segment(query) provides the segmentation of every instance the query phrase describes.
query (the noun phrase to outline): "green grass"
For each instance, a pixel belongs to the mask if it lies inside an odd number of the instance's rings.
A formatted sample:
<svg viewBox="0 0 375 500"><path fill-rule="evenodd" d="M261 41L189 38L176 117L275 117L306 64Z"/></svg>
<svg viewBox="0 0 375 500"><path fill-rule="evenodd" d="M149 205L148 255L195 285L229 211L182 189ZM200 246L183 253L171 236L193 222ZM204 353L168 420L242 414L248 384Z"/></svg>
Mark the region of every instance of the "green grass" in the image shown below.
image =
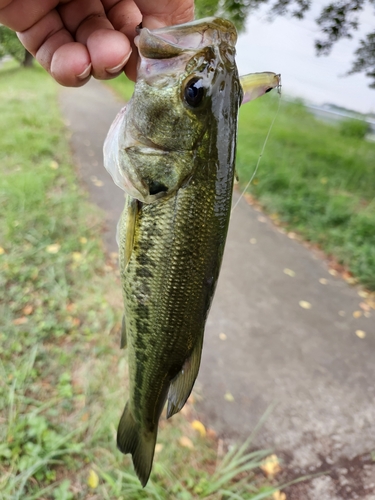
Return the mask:
<svg viewBox="0 0 375 500"><path fill-rule="evenodd" d="M320 245L322 249L350 270L359 281L370 289L375 290L375 144L353 136L343 136L340 127L326 124L314 118L300 102L289 103L282 100L279 111L256 176L248 191L257 199L268 213L273 214L289 228L299 233L304 239ZM242 107L240 111L237 168L242 186L246 185L254 170L269 128L278 107L278 96L267 95Z"/></svg>
<svg viewBox="0 0 375 500"><path fill-rule="evenodd" d="M346 119L341 122L339 126L340 132L342 136L347 137L360 139L364 139L371 131L370 125L365 121L358 119Z"/></svg>
<svg viewBox="0 0 375 500"><path fill-rule="evenodd" d="M159 446L149 484L144 491L134 474L129 456L124 457L115 447L116 428L127 396L127 359L119 348L120 319L122 312L119 283L116 279L116 265L104 255L101 243L102 216L88 201L78 183L69 152L67 133L63 126L57 105L57 87L49 76L38 67L28 70L11 68L0 72L0 207L2 215L0 226L0 499L7 500L156 499L259 499L269 497L273 488L254 472L267 451L248 454L247 447L235 448L223 459L217 457L215 438L203 438L189 425L195 410L190 403L182 414L161 422L158 442ZM183 447L179 442L181 437L189 437L194 448Z"/></svg>

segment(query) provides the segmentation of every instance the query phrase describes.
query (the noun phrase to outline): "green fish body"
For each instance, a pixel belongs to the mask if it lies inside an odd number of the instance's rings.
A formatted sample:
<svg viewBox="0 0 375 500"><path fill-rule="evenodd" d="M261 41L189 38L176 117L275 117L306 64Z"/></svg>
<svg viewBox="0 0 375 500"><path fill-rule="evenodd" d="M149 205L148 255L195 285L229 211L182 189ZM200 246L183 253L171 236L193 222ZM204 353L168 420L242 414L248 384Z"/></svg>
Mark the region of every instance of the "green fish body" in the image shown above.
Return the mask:
<svg viewBox="0 0 375 500"><path fill-rule="evenodd" d="M181 410L190 394L199 370L205 323L218 279L229 222L234 174L237 117L243 94L234 58L237 35L234 26L228 21L212 18L183 25L149 31L143 28L136 40L140 56L138 75L133 97L112 125L104 147L105 163L115 182L127 192L124 212L119 223L118 239L125 314L123 326L122 345L128 348L130 395L119 425L117 438L118 448L124 453L131 453L136 472L143 486L147 483L151 471L159 419L164 406L168 399L167 418Z"/></svg>

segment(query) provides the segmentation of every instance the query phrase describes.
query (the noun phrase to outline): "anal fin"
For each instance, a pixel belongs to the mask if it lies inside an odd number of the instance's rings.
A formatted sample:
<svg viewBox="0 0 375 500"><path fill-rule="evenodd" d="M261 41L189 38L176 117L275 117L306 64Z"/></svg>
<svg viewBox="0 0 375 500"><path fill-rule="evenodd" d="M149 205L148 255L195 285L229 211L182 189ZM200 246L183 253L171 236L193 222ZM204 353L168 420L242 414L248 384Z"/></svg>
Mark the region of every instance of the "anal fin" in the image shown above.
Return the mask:
<svg viewBox="0 0 375 500"><path fill-rule="evenodd" d="M186 402L191 392L198 374L201 359L201 355L203 343L203 331L198 339L190 357L186 360L182 369L171 383L168 394L167 418L169 418L182 409Z"/></svg>

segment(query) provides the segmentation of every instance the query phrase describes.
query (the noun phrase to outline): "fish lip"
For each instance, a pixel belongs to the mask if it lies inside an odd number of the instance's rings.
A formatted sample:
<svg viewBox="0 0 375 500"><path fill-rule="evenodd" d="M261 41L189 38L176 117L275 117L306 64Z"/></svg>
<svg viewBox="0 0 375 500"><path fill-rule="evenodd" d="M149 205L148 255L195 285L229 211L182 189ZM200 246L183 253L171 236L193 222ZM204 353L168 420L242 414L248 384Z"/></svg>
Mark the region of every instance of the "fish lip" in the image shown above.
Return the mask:
<svg viewBox="0 0 375 500"><path fill-rule="evenodd" d="M134 145L126 147L125 150L126 152L131 151L135 151L139 152L143 154L156 155L160 155L160 154L164 155L168 155L169 151L164 149L158 148L153 147L143 146L140 144L138 145Z"/></svg>
<svg viewBox="0 0 375 500"><path fill-rule="evenodd" d="M162 146L157 144L151 140L146 137L142 137L142 139L138 141L137 142L137 143L133 145L129 145L126 149L138 147L139 149L146 150L150 149L159 151L160 152L166 153L170 152L166 148Z"/></svg>
<svg viewBox="0 0 375 500"><path fill-rule="evenodd" d="M156 155L167 156L171 154L186 155L191 155L193 152L193 150L173 149L173 150L160 147L152 147L145 145L141 143L129 145L124 148L124 152L136 152L147 155Z"/></svg>
<svg viewBox="0 0 375 500"><path fill-rule="evenodd" d="M141 56L151 59L164 59L176 57L186 52L196 51L207 45L218 43L217 35L217 31L224 32L228 43L234 46L237 40L237 32L234 25L229 21L220 18L210 17L187 23L150 30L146 28L138 28L134 42L138 49Z"/></svg>
<svg viewBox="0 0 375 500"><path fill-rule="evenodd" d="M194 148L192 150L188 149L172 149L168 147L164 147L154 142L150 139L144 136L137 140L134 140L125 144L124 151L132 150L136 150L143 153L148 154L158 154L167 155L171 153L178 153L191 154Z"/></svg>

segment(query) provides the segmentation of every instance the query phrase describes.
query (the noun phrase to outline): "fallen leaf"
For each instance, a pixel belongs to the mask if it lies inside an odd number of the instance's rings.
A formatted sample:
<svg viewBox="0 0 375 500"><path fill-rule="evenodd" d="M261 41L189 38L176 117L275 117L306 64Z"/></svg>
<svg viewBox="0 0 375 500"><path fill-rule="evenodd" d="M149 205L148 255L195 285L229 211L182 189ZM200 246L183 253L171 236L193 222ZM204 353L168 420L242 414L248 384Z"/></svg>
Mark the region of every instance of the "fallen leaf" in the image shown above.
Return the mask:
<svg viewBox="0 0 375 500"><path fill-rule="evenodd" d="M58 162L57 162L53 160L52 160L49 165L51 169L54 169L55 170L59 168L59 166Z"/></svg>
<svg viewBox="0 0 375 500"><path fill-rule="evenodd" d="M256 244L257 242L256 238L252 238L249 240L251 244Z"/></svg>
<svg viewBox="0 0 375 500"><path fill-rule="evenodd" d="M362 316L362 312L358 310L357 310L353 312L353 316L354 318L358 318Z"/></svg>
<svg viewBox="0 0 375 500"><path fill-rule="evenodd" d="M82 416L81 419L83 422L88 421L90 414L89 416L89 412L85 412Z"/></svg>
<svg viewBox="0 0 375 500"><path fill-rule="evenodd" d="M369 292L368 292L364 290L360 290L359 289L358 294L361 298L368 298L369 296Z"/></svg>
<svg viewBox="0 0 375 500"><path fill-rule="evenodd" d="M54 254L58 253L61 247L61 245L57 243L53 243L55 244L48 245L46 248L46 251L49 253Z"/></svg>
<svg viewBox="0 0 375 500"><path fill-rule="evenodd" d="M33 310L33 306L29 305L27 305L23 308L23 312L26 316L32 314Z"/></svg>
<svg viewBox="0 0 375 500"><path fill-rule="evenodd" d="M285 493L279 491L279 490L275 492L274 492L272 496L273 500L286 500L286 498L287 498Z"/></svg>
<svg viewBox="0 0 375 500"><path fill-rule="evenodd" d="M72 252L72 257L73 261L77 263L81 261L82 261L83 257L82 253L80 252Z"/></svg>
<svg viewBox="0 0 375 500"><path fill-rule="evenodd" d="M99 478L96 472L92 469L90 469L89 475L87 481L88 486L93 489L97 488L99 484Z"/></svg>
<svg viewBox="0 0 375 500"><path fill-rule="evenodd" d="M0 247L0 255L2 255L6 252L5 251L3 247Z"/></svg>
<svg viewBox="0 0 375 500"><path fill-rule="evenodd" d="M356 332L355 332L357 336L361 339L364 339L366 337L366 333L362 330L356 330Z"/></svg>
<svg viewBox="0 0 375 500"><path fill-rule="evenodd" d="M266 217L262 216L258 216L257 218L259 222L265 223L267 221Z"/></svg>
<svg viewBox="0 0 375 500"><path fill-rule="evenodd" d="M79 326L81 324L81 320L80 319L75 317L76 318L72 318L72 324L75 326Z"/></svg>
<svg viewBox="0 0 375 500"><path fill-rule="evenodd" d="M223 340L223 341L227 339L227 337L225 333L220 333L219 336L220 339Z"/></svg>
<svg viewBox="0 0 375 500"><path fill-rule="evenodd" d="M98 187L101 187L105 184L95 176L91 176L90 179L94 185Z"/></svg>
<svg viewBox="0 0 375 500"><path fill-rule="evenodd" d="M258 185L259 181L259 179L258 178L254 178L252 181L253 186L254 185Z"/></svg>
<svg viewBox="0 0 375 500"><path fill-rule="evenodd" d="M319 283L324 285L328 284L328 280L324 278L320 278L319 281Z"/></svg>
<svg viewBox="0 0 375 500"><path fill-rule="evenodd" d="M28 322L28 318L24 316L22 317L20 317L13 320L13 324L16 325L22 325L27 323Z"/></svg>
<svg viewBox="0 0 375 500"><path fill-rule="evenodd" d="M309 302L305 301L301 300L303 301L299 301L299 305L304 309L311 309L312 305Z"/></svg>
<svg viewBox="0 0 375 500"><path fill-rule="evenodd" d="M364 312L364 316L367 318L370 318L371 317L371 313L369 312Z"/></svg>
<svg viewBox="0 0 375 500"><path fill-rule="evenodd" d="M179 444L184 447L191 449L194 449L194 445L190 438L189 438L186 436L182 436L179 440Z"/></svg>
<svg viewBox="0 0 375 500"><path fill-rule="evenodd" d="M346 277L344 276L345 281L349 284L351 285L355 285L358 281L355 277L350 276Z"/></svg>
<svg viewBox="0 0 375 500"><path fill-rule="evenodd" d="M268 476L272 476L271 477L275 475L281 471L281 469L277 455L273 454L272 454L265 459L260 466L261 470Z"/></svg>
<svg viewBox="0 0 375 500"><path fill-rule="evenodd" d="M206 431L205 427L200 421L196 420L195 420L191 423L191 427L199 432L200 435L203 439L206 435Z"/></svg>
<svg viewBox="0 0 375 500"><path fill-rule="evenodd" d="M86 237L81 237L79 241L80 241L81 244L86 244L88 240L87 239Z"/></svg>
<svg viewBox="0 0 375 500"><path fill-rule="evenodd" d="M69 303L68 305L67 303L66 310L69 312L73 312L75 311L77 307L75 303Z"/></svg>
<svg viewBox="0 0 375 500"><path fill-rule="evenodd" d="M334 269L329 269L328 273L329 271L329 275L330 274L333 276L337 276L338 274L338 272Z"/></svg>
<svg viewBox="0 0 375 500"><path fill-rule="evenodd" d="M163 448L163 444L159 443L158 442L155 446L155 453L159 453L161 452Z"/></svg>
<svg viewBox="0 0 375 500"><path fill-rule="evenodd" d="M346 314L346 312L342 310L341 310L337 313L342 317L344 317Z"/></svg>
<svg viewBox="0 0 375 500"><path fill-rule="evenodd" d="M288 232L287 235L289 238L295 240L293 239L297 239L297 237L296 233L292 232Z"/></svg>
<svg viewBox="0 0 375 500"><path fill-rule="evenodd" d="M233 402L234 401L234 397L231 393L227 392L226 394L225 392L224 399L229 402Z"/></svg>
<svg viewBox="0 0 375 500"><path fill-rule="evenodd" d="M364 302L361 302L359 305L359 307L363 310L367 312L369 312L371 309L370 305Z"/></svg>
<svg viewBox="0 0 375 500"><path fill-rule="evenodd" d="M283 271L285 274L291 277L295 277L295 272L292 270L288 268L285 268Z"/></svg>

